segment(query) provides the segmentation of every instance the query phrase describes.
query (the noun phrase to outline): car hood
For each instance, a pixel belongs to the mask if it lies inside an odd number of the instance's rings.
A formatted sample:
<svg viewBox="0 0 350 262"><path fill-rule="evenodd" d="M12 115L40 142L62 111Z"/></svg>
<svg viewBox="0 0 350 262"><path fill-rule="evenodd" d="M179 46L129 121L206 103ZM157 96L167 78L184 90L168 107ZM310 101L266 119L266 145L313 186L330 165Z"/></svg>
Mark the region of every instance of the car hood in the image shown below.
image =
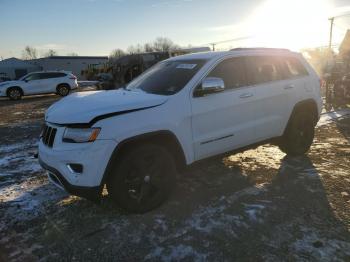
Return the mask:
<svg viewBox="0 0 350 262"><path fill-rule="evenodd" d="M22 81L14 80L12 81L8 81L0 82L0 87L12 85L10 86L19 85L20 85L24 82Z"/></svg>
<svg viewBox="0 0 350 262"><path fill-rule="evenodd" d="M150 94L139 91L114 90L112 91L101 91L81 92L72 94L62 99L51 106L46 112L45 119L48 122L58 124L86 124L91 123L103 118L124 113L129 113L135 110L141 110L160 105L166 102L168 98L165 96Z"/></svg>

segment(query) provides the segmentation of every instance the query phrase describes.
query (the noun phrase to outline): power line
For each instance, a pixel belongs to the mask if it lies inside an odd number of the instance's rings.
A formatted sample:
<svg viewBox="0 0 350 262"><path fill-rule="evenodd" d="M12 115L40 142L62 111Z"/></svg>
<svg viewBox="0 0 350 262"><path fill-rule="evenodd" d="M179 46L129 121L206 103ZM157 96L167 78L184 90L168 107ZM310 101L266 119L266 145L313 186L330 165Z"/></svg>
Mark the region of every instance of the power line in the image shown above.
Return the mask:
<svg viewBox="0 0 350 262"><path fill-rule="evenodd" d="M349 30L349 28L347 28L344 26L334 23L333 24L334 26L339 28L340 29L345 30Z"/></svg>
<svg viewBox="0 0 350 262"><path fill-rule="evenodd" d="M350 16L350 13L346 13L348 14L343 14L331 17L328 19L331 19L334 18L332 19L346 16Z"/></svg>
<svg viewBox="0 0 350 262"><path fill-rule="evenodd" d="M214 51L215 51L215 47L216 45L230 42L238 41L248 39L249 39L253 36L244 36L246 37L242 37L226 40L220 41L208 43L204 45L211 45L213 50Z"/></svg>

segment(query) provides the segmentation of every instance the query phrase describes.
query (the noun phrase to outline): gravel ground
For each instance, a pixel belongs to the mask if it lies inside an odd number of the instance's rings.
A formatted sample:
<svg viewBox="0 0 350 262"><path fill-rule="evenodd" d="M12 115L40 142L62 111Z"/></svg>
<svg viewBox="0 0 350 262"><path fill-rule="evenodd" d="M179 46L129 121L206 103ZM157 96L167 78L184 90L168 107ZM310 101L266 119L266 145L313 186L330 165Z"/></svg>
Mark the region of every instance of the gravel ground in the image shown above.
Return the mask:
<svg viewBox="0 0 350 262"><path fill-rule="evenodd" d="M48 106L59 99L56 95L24 99L18 102L0 101L0 261L148 261L323 261L350 261L350 109L323 115L316 132L316 137L310 153L306 156L294 158L287 157L272 145L266 145L234 155L203 161L190 167L179 175L177 188L171 198L158 209L143 215L128 214L118 208L106 196L99 205L77 197L70 196L51 185L34 157L44 112Z"/></svg>

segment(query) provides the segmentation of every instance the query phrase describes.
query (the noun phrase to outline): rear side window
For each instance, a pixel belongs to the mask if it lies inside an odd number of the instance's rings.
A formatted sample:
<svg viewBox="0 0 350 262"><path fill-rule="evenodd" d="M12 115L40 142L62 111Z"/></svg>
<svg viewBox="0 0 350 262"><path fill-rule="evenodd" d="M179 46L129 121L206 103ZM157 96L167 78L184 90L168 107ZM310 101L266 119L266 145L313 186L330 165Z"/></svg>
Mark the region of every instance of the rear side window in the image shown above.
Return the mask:
<svg viewBox="0 0 350 262"><path fill-rule="evenodd" d="M304 66L303 65L297 58L293 57L283 57L282 60L282 64L284 67L288 78L303 76L308 75L308 73Z"/></svg>
<svg viewBox="0 0 350 262"><path fill-rule="evenodd" d="M232 58L225 60L217 65L209 74L208 77L215 77L223 79L225 86L226 89L238 88L246 85L245 59L242 57L235 57L237 58Z"/></svg>
<svg viewBox="0 0 350 262"><path fill-rule="evenodd" d="M281 66L280 60L275 56L250 56L246 57L247 61L247 66L249 74L249 83L253 85L255 84L259 84L274 81L281 80L285 78L283 70Z"/></svg>

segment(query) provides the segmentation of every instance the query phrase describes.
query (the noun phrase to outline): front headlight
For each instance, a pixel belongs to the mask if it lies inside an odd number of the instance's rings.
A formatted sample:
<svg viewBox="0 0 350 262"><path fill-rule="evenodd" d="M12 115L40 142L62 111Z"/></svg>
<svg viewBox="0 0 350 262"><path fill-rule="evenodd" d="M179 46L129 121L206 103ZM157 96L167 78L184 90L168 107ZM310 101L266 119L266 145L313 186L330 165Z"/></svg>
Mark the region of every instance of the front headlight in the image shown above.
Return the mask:
<svg viewBox="0 0 350 262"><path fill-rule="evenodd" d="M99 134L101 129L99 128L66 128L66 129L63 136L63 142L74 143L79 143L92 142L96 140Z"/></svg>

